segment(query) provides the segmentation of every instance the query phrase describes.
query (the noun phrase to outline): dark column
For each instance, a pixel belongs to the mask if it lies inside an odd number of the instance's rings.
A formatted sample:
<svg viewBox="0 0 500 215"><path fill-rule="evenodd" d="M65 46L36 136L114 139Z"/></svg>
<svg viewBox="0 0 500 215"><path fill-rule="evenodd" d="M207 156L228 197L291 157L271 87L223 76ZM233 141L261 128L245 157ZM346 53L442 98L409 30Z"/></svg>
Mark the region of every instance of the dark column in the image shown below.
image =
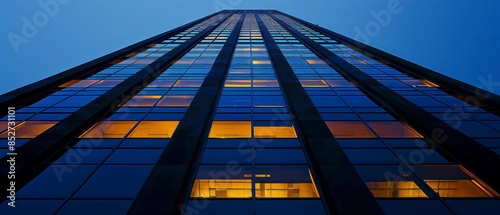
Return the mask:
<svg viewBox="0 0 500 215"><path fill-rule="evenodd" d="M323 203L327 208L329 214L384 214L372 194L358 174L341 148L338 144L309 97L301 85L298 79L277 45L260 17L256 17L272 62L285 95L291 113L296 116L293 120L296 127L297 134L311 162L310 166L314 175L320 186L319 192L322 195Z"/></svg>
<svg viewBox="0 0 500 215"><path fill-rule="evenodd" d="M431 139L446 151L452 155L467 168L476 174L495 190L499 191L500 187L500 156L478 142L455 129L451 126L413 103L376 80L344 60L319 44L310 39L284 22L270 14L278 23L279 23L327 62L335 67L339 72L353 81L369 93L376 99L407 122L414 127L427 138Z"/></svg>
<svg viewBox="0 0 500 215"><path fill-rule="evenodd" d="M38 136L32 139L17 150L19 152L16 159L16 188L19 190L32 179L48 166L44 163L57 152L65 149L69 143L75 143L74 139L80 135L91 126L98 122L102 116L115 109L118 105L134 96L138 91L150 83L177 59L187 52L234 12L232 12L219 21L207 27L207 28L147 66L83 107ZM1 165L0 172L9 172L9 166L7 161L8 157L0 159ZM9 185L9 180L5 177L0 178L1 189L5 192Z"/></svg>
<svg viewBox="0 0 500 215"><path fill-rule="evenodd" d="M208 137L209 130L217 104L227 73L245 15L245 10L238 21L223 47L216 59L214 64L186 112L185 116L179 123L173 135L131 207L128 214L182 214L190 195L190 189L192 180L195 175L195 171L200 159L203 147Z"/></svg>

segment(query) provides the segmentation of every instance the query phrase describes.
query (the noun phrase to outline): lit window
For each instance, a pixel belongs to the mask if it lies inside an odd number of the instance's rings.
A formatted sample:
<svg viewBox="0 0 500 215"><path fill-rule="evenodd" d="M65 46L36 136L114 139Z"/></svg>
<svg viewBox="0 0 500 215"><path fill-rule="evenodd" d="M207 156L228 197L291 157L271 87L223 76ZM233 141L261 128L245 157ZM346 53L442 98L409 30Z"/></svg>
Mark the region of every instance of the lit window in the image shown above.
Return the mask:
<svg viewBox="0 0 500 215"><path fill-rule="evenodd" d="M385 138L422 138L422 136L412 128L409 126L405 124L403 124L397 121L391 121L385 122L379 121L381 122L368 122L368 123L375 131L380 137Z"/></svg>
<svg viewBox="0 0 500 215"><path fill-rule="evenodd" d="M374 196L378 198L413 198L420 197L427 198L427 196L418 186L415 182L411 181L382 181L380 182L366 182L366 184L371 191Z"/></svg>
<svg viewBox="0 0 500 215"><path fill-rule="evenodd" d="M54 121L26 121L21 123L14 127L15 131L15 137L18 138L33 138L37 136L47 130L53 126L58 122ZM7 129L6 131L1 134L0 133L0 138L7 138L8 136L9 131Z"/></svg>
<svg viewBox="0 0 500 215"><path fill-rule="evenodd" d="M151 107L162 97L159 95L136 95L123 106L130 107Z"/></svg>
<svg viewBox="0 0 500 215"><path fill-rule="evenodd" d="M499 194L486 185L471 173L461 166L453 165L441 166L443 165L434 165L432 166L417 166L416 169L417 174L441 197L447 198L474 197L498 197Z"/></svg>
<svg viewBox="0 0 500 215"><path fill-rule="evenodd" d="M188 107L192 101L194 97L195 96L189 95L166 95L158 102L157 106L166 107Z"/></svg>
<svg viewBox="0 0 500 215"><path fill-rule="evenodd" d="M355 122L345 121L327 121L326 123L328 127L333 134L336 138L374 138L376 137L363 122L359 122L353 121Z"/></svg>
<svg viewBox="0 0 500 215"><path fill-rule="evenodd" d="M209 135L209 138L251 138L251 122L249 121L214 121L211 128Z"/></svg>
<svg viewBox="0 0 500 215"><path fill-rule="evenodd" d="M303 88L304 87L328 87L328 86L324 80L300 80L300 82Z"/></svg>
<svg viewBox="0 0 500 215"><path fill-rule="evenodd" d="M279 87L277 80L253 80L252 83L253 83L253 87Z"/></svg>
<svg viewBox="0 0 500 215"><path fill-rule="evenodd" d="M104 121L97 124L84 133L80 138L123 138L131 129L137 122L135 121Z"/></svg>
<svg viewBox="0 0 500 215"><path fill-rule="evenodd" d="M307 166L299 165L282 165L278 166L270 165L262 166L264 165L255 165L255 194L257 198L318 198L319 196L316 186Z"/></svg>
<svg viewBox="0 0 500 215"><path fill-rule="evenodd" d="M252 198L252 185L250 179L206 179L196 179L193 185L193 188L191 193L191 197L212 198Z"/></svg>
<svg viewBox="0 0 500 215"><path fill-rule="evenodd" d="M175 83L174 87L200 87L202 85L203 81L204 80L180 80Z"/></svg>
<svg viewBox="0 0 500 215"><path fill-rule="evenodd" d="M139 123L139 124L132 132L129 137L132 138L170 138L175 130L179 122L177 121L143 121Z"/></svg>
<svg viewBox="0 0 500 215"><path fill-rule="evenodd" d="M272 63L268 60L254 60L253 59L252 64L257 65L261 65L270 64Z"/></svg>
<svg viewBox="0 0 500 215"><path fill-rule="evenodd" d="M68 87L87 87L99 81L100 80L72 80L68 82L59 86L59 87L63 88Z"/></svg>
<svg viewBox="0 0 500 215"><path fill-rule="evenodd" d="M309 59L310 60L305 60L310 64L327 64L322 60L318 60L320 59L315 60Z"/></svg>
<svg viewBox="0 0 500 215"><path fill-rule="evenodd" d="M293 126L254 126L254 137L257 138L297 138L295 131Z"/></svg>
<svg viewBox="0 0 500 215"><path fill-rule="evenodd" d="M92 87L113 87L117 85L121 82L123 81L121 80L101 80L91 86Z"/></svg>
<svg viewBox="0 0 500 215"><path fill-rule="evenodd" d="M226 80L225 87L251 87L250 82L250 80Z"/></svg>

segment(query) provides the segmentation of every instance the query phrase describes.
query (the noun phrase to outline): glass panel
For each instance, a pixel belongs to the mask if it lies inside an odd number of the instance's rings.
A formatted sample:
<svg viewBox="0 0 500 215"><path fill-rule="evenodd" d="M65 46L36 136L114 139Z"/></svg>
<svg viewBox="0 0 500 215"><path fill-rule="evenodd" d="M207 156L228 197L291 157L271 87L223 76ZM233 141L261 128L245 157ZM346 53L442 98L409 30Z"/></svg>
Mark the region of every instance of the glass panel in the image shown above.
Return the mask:
<svg viewBox="0 0 500 215"><path fill-rule="evenodd" d="M363 122L337 121L326 121L327 126L336 138L374 138L376 137L370 130Z"/></svg>
<svg viewBox="0 0 500 215"><path fill-rule="evenodd" d="M385 138L422 138L422 136L417 132L406 124L401 123L396 121L384 122L375 122L371 121L373 122L368 122L368 123L377 133L380 137Z"/></svg>
<svg viewBox="0 0 500 215"><path fill-rule="evenodd" d="M423 191L412 181L383 181L381 182L366 182L366 184L371 191L374 196L380 198L402 198L423 197L427 197Z"/></svg>
<svg viewBox="0 0 500 215"><path fill-rule="evenodd" d="M21 123L14 127L15 135L16 138L33 138L37 136L56 124L58 122L54 121L26 121ZM0 134L0 138L7 138L9 131L7 130Z"/></svg>
<svg viewBox="0 0 500 215"><path fill-rule="evenodd" d="M254 138L297 138L295 131L293 126L254 126Z"/></svg>
<svg viewBox="0 0 500 215"><path fill-rule="evenodd" d="M174 132L179 122L180 121L142 121L132 132L129 137L132 138L170 138Z"/></svg>
<svg viewBox="0 0 500 215"><path fill-rule="evenodd" d="M252 195L251 189L252 187L251 180L249 179L196 179L194 183L193 188L191 193L191 197L212 198L250 198Z"/></svg>
<svg viewBox="0 0 500 215"><path fill-rule="evenodd" d="M251 138L251 122L249 121L214 121L211 128L209 135L209 138Z"/></svg>
<svg viewBox="0 0 500 215"><path fill-rule="evenodd" d="M83 134L80 138L123 138L131 129L137 122L135 121L104 121L97 124Z"/></svg>
<svg viewBox="0 0 500 215"><path fill-rule="evenodd" d="M136 95L123 106L130 107L152 107L161 97L161 95Z"/></svg>
<svg viewBox="0 0 500 215"><path fill-rule="evenodd" d="M166 95L158 102L157 106L164 107L188 107L194 98L194 96L190 95Z"/></svg>

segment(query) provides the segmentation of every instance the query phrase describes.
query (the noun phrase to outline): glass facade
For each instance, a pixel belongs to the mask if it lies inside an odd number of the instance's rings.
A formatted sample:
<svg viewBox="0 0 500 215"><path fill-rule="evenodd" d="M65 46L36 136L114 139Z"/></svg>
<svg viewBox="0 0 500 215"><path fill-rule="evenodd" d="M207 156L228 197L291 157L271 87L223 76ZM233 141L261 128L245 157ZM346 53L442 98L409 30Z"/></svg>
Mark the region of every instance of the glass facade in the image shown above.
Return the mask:
<svg viewBox="0 0 500 215"><path fill-rule="evenodd" d="M439 142L419 124L404 115L421 108L485 148L492 164L500 159L500 125L499 110L419 76L419 71L411 71L391 63L391 58L376 55L360 47L355 46L297 18L275 11L222 11L156 42L147 44L95 69L82 71L78 77L57 86L44 86L42 92L21 100L16 107L16 149L30 163L22 166L16 201L20 210L14 211L5 199L0 207L7 214L72 214L78 213L136 214L137 209L147 213L183 214L353 214L372 210L374 214L404 214L407 209L416 214L471 214L464 207L484 208L487 213L500 210L499 189L495 173L487 170L488 163L481 159L474 164L456 152L440 145L461 143ZM75 130L53 129L59 123L71 124L71 116L78 111L85 111L100 105L95 100L110 91L119 91L123 81L128 80L153 63L163 63L159 73L138 85L133 93L115 99L119 101L102 115L87 117L94 119L92 123ZM398 105L397 101L388 101L366 88L367 84L386 87L411 103L406 114L392 107ZM331 164L317 163L317 155L322 153L334 162L346 157L348 166L354 169L355 175L343 175L343 171L325 172L324 167ZM187 164L189 171L182 177L189 179L171 184L163 184L154 170L165 168L161 174L178 177L170 172L173 167ZM150 200L146 206L139 202L141 195L162 196L172 187L182 188L184 194L171 201ZM360 194L359 198L376 203L356 202L357 190L331 190L329 184L340 181L367 190L369 195ZM45 151L39 151L40 134L64 136ZM339 151L324 146L324 152L311 146L317 136L326 137L320 144L336 146ZM347 74L351 67L374 79L356 79ZM181 137L189 137L201 133L197 147L188 144ZM208 120L193 121L201 110L208 111ZM7 128L1 128L0 141L7 142L9 136ZM336 195L352 196L351 203L339 201ZM344 60L346 66L340 66L325 54ZM206 100L208 90L216 93L215 99ZM1 144L2 157L9 151L7 144ZM298 121L311 119L316 123L307 126ZM175 48L180 54L165 61ZM0 122L6 125L10 117L5 115ZM326 180L326 176L340 178L335 182ZM159 187L153 194L146 187ZM231 63L221 65L221 58ZM219 86L209 84L219 80ZM292 75L278 73L285 70ZM352 208L352 201L360 205ZM156 180L157 184L145 183Z"/></svg>

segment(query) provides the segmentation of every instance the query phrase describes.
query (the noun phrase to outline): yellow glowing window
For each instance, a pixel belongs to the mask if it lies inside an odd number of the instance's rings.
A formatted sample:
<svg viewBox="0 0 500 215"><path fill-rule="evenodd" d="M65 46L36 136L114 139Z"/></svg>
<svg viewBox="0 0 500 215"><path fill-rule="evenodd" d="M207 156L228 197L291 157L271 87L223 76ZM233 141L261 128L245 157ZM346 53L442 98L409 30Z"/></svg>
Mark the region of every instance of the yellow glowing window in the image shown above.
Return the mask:
<svg viewBox="0 0 500 215"><path fill-rule="evenodd" d="M15 131L15 137L18 138L33 138L37 136L47 130L53 126L58 122L54 121L26 121L21 123L14 127ZM7 130L0 134L0 138L7 138L8 136L9 131Z"/></svg>
<svg viewBox="0 0 500 215"><path fill-rule="evenodd" d="M180 80L175 83L174 87L200 87L202 85L203 81L204 80Z"/></svg>
<svg viewBox="0 0 500 215"><path fill-rule="evenodd" d="M209 135L209 138L251 138L251 122L249 121L214 121L211 128Z"/></svg>
<svg viewBox="0 0 500 215"><path fill-rule="evenodd" d="M137 122L135 121L104 121L97 124L84 133L80 138L123 138L132 128Z"/></svg>
<svg viewBox="0 0 500 215"><path fill-rule="evenodd" d="M251 87L250 80L226 80L225 87Z"/></svg>
<svg viewBox="0 0 500 215"><path fill-rule="evenodd" d="M277 81L278 80L253 80L252 83L253 83L253 87L279 87L279 85Z"/></svg>
<svg viewBox="0 0 500 215"><path fill-rule="evenodd" d="M261 65L270 64L272 63L268 60L254 60L253 59L252 64L257 65Z"/></svg>
<svg viewBox="0 0 500 215"><path fill-rule="evenodd" d="M196 197L201 198L252 198L252 184L250 179L226 179L228 180L220 179L215 180L213 179L196 179L194 183L193 188L191 193L191 197L196 198Z"/></svg>
<svg viewBox="0 0 500 215"><path fill-rule="evenodd" d="M492 197L494 196L490 193L475 180L423 180L441 197L449 198L460 197Z"/></svg>
<svg viewBox="0 0 500 215"><path fill-rule="evenodd" d="M318 60L320 59L316 60L308 59L310 60L305 60L310 64L327 64L322 60Z"/></svg>
<svg viewBox="0 0 500 215"><path fill-rule="evenodd" d="M363 122L349 121L327 121L326 123L328 127L333 134L336 138L374 138L376 137Z"/></svg>
<svg viewBox="0 0 500 215"><path fill-rule="evenodd" d="M139 124L132 132L129 137L132 138L170 138L174 132L179 122L177 121L143 121L139 123Z"/></svg>
<svg viewBox="0 0 500 215"><path fill-rule="evenodd" d="M301 85L304 87L328 87L327 83L323 80L300 80Z"/></svg>
<svg viewBox="0 0 500 215"><path fill-rule="evenodd" d="M91 86L92 87L113 87L117 85L123 81L124 80L101 80Z"/></svg>
<svg viewBox="0 0 500 215"><path fill-rule="evenodd" d="M381 122L368 122L368 123L375 131L380 137L385 138L422 138L422 136L412 128L409 126L405 124L395 121L384 122L380 121Z"/></svg>
<svg viewBox="0 0 500 215"><path fill-rule="evenodd" d="M427 198L427 195L412 181L383 181L379 182L366 182L366 184L371 191L374 196L378 198L416 198L420 197L423 198Z"/></svg>
<svg viewBox="0 0 500 215"><path fill-rule="evenodd" d="M123 106L130 107L151 107L162 97L159 95L137 95L133 97L133 98L123 105Z"/></svg>
<svg viewBox="0 0 500 215"><path fill-rule="evenodd" d="M176 82L173 80L156 80L152 82L147 86L150 87L170 87Z"/></svg>
<svg viewBox="0 0 500 215"><path fill-rule="evenodd" d="M255 183L255 193L257 198L318 198L319 196L317 191L313 183Z"/></svg>
<svg viewBox="0 0 500 215"><path fill-rule="evenodd" d="M295 131L293 126L254 126L254 137L257 138L297 138Z"/></svg>
<svg viewBox="0 0 500 215"><path fill-rule="evenodd" d="M193 95L166 95L158 102L157 106L166 107L188 107L192 101L194 97Z"/></svg>
<svg viewBox="0 0 500 215"><path fill-rule="evenodd" d="M428 87L438 87L440 86L430 81L426 80L422 80L423 83Z"/></svg>
<svg viewBox="0 0 500 215"><path fill-rule="evenodd" d="M59 87L63 88L68 87L87 87L99 81L100 80L72 80L68 82L59 86Z"/></svg>

